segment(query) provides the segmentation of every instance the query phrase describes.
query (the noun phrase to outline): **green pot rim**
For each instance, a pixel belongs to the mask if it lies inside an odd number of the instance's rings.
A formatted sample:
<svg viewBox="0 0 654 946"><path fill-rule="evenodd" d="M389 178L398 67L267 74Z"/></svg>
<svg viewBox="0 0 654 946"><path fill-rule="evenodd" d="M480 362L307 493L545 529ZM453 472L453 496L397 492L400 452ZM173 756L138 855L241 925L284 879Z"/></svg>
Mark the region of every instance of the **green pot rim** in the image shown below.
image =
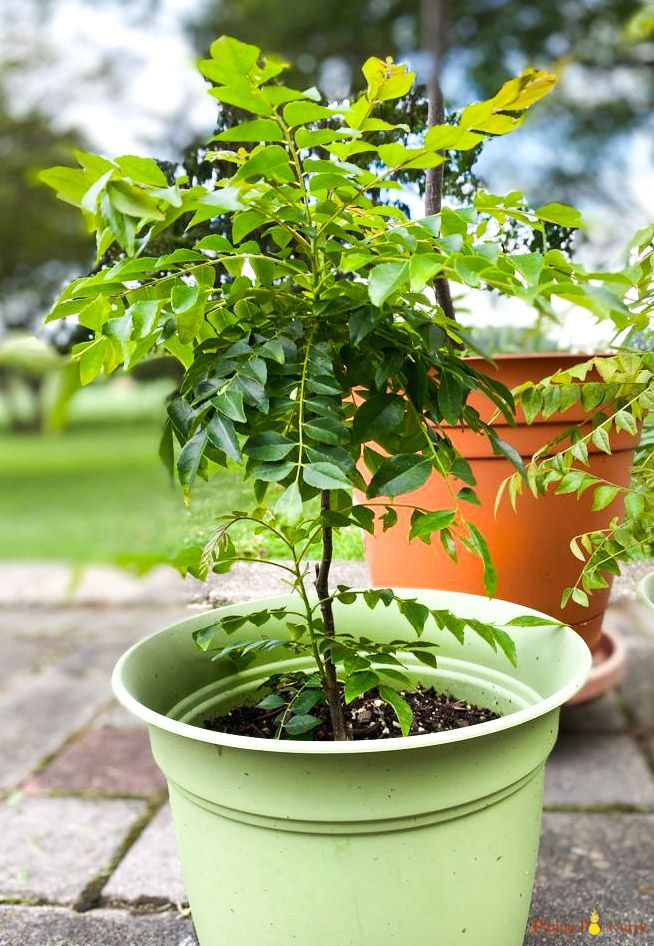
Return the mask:
<svg viewBox="0 0 654 946"><path fill-rule="evenodd" d="M124 707L147 724L174 735L199 742L238 749L305 755L355 755L442 746L484 737L509 730L534 720L558 708L579 691L585 682L592 666L592 657L589 649L581 637L570 627L562 626L559 633L569 635L570 643L578 658L575 669L567 683L549 696L528 707L499 718L473 726L441 733L405 737L401 736L381 740L337 742L278 740L241 736L209 730L182 722L151 709L131 695L123 681L123 672L132 655L144 644L174 627L181 632L193 629L199 620L197 614L165 629L157 631L130 647L117 662L112 675L112 685L115 696ZM491 608L496 604L519 608L521 614L532 614L544 617L551 617L539 611L495 598L486 600ZM479 602L480 596L448 591L448 597L455 597L462 601L474 599ZM400 593L419 597L426 589L397 588ZM288 599L289 595L280 595L262 599L269 603ZM227 607L251 607L257 601L244 601ZM201 614L202 619L225 608L221 607Z"/></svg>

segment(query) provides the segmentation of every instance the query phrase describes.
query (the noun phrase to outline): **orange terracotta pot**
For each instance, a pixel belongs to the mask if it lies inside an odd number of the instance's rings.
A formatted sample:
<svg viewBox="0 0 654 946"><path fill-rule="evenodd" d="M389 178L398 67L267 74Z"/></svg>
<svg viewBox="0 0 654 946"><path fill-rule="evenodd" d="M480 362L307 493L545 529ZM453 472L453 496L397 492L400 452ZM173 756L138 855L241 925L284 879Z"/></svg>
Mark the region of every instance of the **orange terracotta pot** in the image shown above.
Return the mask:
<svg viewBox="0 0 654 946"><path fill-rule="evenodd" d="M515 470L505 458L495 456L486 438L468 429L452 428L449 433L454 444L471 465L477 484L475 488L481 504L467 507L467 518L478 526L486 538L498 575L497 596L556 616L576 629L592 649L599 641L610 589L599 590L592 596L590 609L570 602L563 611L560 606L562 589L575 583L580 565L568 547L574 535L606 526L612 517L623 512L620 499L600 512L591 512L592 492L577 500L575 495L557 495L550 493L537 499L530 494L519 496L515 513L505 497L495 518L494 501L501 482ZM365 552L373 583L378 586L421 587L484 594L480 559L463 549L456 564L448 558L437 539L430 544L408 539L411 511L398 509L398 524L384 534L379 527L374 536L365 534ZM587 360L588 356L551 353L543 354L498 356L495 369L482 359L472 359L473 364L512 388L528 380L536 382L559 370ZM528 426L520 413L515 427L501 419L493 422L500 438L512 444L525 459L571 425L584 419L585 413L580 405ZM590 471L616 484L627 486L638 437L622 433L612 436L612 455L606 455L593 447L590 451ZM443 479L435 474L419 489L397 500L436 510L450 507L451 503ZM495 414L494 404L478 394L469 399L487 421Z"/></svg>

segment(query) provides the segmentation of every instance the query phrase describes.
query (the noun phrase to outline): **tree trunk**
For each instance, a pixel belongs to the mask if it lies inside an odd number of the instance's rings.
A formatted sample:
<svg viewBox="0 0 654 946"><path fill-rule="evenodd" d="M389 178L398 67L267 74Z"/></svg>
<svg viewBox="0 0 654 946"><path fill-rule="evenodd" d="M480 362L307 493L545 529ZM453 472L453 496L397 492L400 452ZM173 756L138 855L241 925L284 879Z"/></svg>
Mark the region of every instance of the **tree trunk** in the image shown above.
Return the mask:
<svg viewBox="0 0 654 946"><path fill-rule="evenodd" d="M319 599L326 638L331 639L335 638L335 627L332 603L329 591L329 575L333 552L332 527L322 526L322 557L320 563L316 565L316 575L315 586ZM345 720L344 706L338 684L335 666L330 652L326 652L324 659L325 678L324 683L335 740L345 740L350 738ZM323 490L321 494L321 512L327 512L330 508L330 490Z"/></svg>
<svg viewBox="0 0 654 946"><path fill-rule="evenodd" d="M428 127L441 124L444 120L444 102L441 83L442 68L445 51L445 0L422 0L421 13L422 47L427 56L428 72L426 77L428 100ZM443 177L444 164L426 170L425 193L425 212L427 216L439 213L442 207ZM456 319L448 281L444 278L437 278L434 283L437 300L446 316L452 320Z"/></svg>

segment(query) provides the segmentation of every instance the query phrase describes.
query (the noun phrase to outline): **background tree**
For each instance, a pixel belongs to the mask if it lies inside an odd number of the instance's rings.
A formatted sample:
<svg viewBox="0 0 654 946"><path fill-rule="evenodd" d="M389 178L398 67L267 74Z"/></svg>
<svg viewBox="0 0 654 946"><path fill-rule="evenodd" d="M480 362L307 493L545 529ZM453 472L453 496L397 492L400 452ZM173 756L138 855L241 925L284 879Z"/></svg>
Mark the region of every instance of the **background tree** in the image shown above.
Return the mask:
<svg viewBox="0 0 654 946"><path fill-rule="evenodd" d="M624 210L625 188L617 183L625 162L626 138L651 129L654 100L654 45L643 22L639 32L629 25L646 9L640 0L567 0L559 3L541 0L526 4L488 0L448 0L439 25L444 56L444 85L446 98L456 107L472 95L487 96L508 74L529 66L550 66L555 60L567 64L567 73L558 91L531 126L532 134L542 131L547 141L528 186L536 199L555 189L561 198L590 198ZM265 0L224 0L219 4L207 4L205 16L193 26L198 47L205 47L210 37L226 31L293 59L297 79L310 85L316 82L336 96L360 85L355 66L360 58L380 49L399 59L408 56L424 81L429 73L433 40L423 26L430 21L424 12L441 4L427 0L371 0L359 3L335 0L328 5L315 2L266 4ZM502 152L503 164L513 164L510 149ZM511 173L522 173L520 152Z"/></svg>

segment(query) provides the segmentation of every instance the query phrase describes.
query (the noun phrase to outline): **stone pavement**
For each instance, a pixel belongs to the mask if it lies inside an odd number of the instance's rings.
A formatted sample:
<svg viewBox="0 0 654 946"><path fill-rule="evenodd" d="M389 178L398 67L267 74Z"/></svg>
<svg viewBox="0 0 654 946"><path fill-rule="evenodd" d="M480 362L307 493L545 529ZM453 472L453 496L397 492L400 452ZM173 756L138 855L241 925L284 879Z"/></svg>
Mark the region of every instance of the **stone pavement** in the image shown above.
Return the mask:
<svg viewBox="0 0 654 946"><path fill-rule="evenodd" d="M65 568L0 566L0 946L196 946L174 843L163 781L151 759L144 730L112 700L109 688L110 668L128 643L207 604L207 593L196 583L183 585L161 570L141 585L110 570L95 569L73 582ZM530 926L524 946L560 946L589 936L579 928L594 907L600 914L604 940L612 944L654 944L654 616L633 599L631 580L618 583L607 622L627 640L629 659L628 679L617 691L594 703L564 710L559 741L547 767L543 838ZM257 566L246 566L215 581L208 597L214 603L280 591ZM340 562L336 580L365 583L362 565Z"/></svg>

